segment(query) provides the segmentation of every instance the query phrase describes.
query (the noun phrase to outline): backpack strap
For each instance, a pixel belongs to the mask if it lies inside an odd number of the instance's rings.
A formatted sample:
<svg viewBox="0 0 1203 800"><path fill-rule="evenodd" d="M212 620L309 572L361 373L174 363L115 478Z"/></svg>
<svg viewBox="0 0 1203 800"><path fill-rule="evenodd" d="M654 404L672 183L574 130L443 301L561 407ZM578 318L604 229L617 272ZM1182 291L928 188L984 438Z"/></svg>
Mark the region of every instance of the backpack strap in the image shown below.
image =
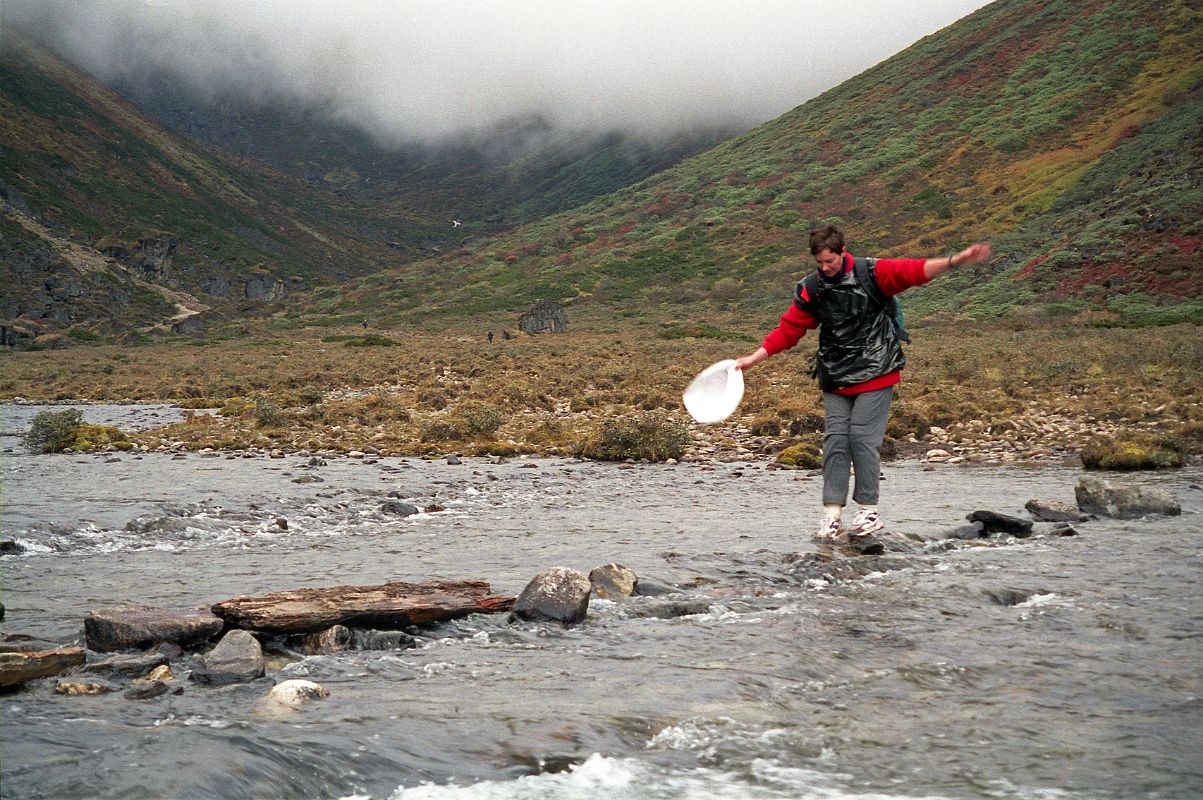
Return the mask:
<svg viewBox="0 0 1203 800"><path fill-rule="evenodd" d="M794 292L794 301L799 309L817 317L818 309L818 303L821 292L821 283L817 269L797 283Z"/></svg>

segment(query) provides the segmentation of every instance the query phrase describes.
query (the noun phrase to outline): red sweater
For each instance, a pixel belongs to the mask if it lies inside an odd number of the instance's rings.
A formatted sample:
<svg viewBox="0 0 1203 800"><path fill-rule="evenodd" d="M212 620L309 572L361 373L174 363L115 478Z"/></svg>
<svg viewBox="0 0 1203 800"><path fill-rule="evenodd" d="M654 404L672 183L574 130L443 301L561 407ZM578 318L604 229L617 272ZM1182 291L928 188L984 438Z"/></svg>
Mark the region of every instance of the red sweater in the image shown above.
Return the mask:
<svg viewBox="0 0 1203 800"><path fill-rule="evenodd" d="M893 296L911 287L928 282L923 267L926 259L891 259L881 258L876 261L875 276L878 286L887 297ZM794 347L808 330L819 328L819 320L813 315L800 309L795 302L780 318L778 326L764 338L762 345L770 356ZM884 388L898 383L901 377L899 369L860 384L835 390L837 394L852 395ZM845 251L844 258L845 273L853 269L853 256ZM803 288L803 299L810 299Z"/></svg>

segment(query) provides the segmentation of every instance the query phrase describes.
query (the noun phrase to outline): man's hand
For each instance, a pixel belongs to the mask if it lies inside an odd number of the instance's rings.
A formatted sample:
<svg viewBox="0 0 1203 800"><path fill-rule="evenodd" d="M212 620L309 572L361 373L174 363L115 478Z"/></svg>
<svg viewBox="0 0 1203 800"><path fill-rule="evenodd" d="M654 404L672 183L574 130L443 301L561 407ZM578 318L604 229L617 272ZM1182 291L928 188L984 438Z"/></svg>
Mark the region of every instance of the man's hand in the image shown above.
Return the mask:
<svg viewBox="0 0 1203 800"><path fill-rule="evenodd" d="M991 254L991 245L988 243L976 243L956 254L953 258L954 265L974 264L983 262L988 260Z"/></svg>
<svg viewBox="0 0 1203 800"><path fill-rule="evenodd" d="M742 371L759 363L770 356L767 351L762 347L753 353L735 360L735 369Z"/></svg>

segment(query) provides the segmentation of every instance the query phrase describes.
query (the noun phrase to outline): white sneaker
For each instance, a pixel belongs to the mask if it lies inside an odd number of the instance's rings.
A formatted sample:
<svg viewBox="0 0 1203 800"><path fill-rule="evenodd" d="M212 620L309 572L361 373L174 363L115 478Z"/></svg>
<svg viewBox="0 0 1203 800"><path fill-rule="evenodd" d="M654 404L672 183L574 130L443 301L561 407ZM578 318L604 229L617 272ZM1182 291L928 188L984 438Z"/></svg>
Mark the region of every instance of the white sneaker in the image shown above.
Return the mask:
<svg viewBox="0 0 1203 800"><path fill-rule="evenodd" d="M841 525L839 517L829 517L825 515L821 518L818 529L815 534L815 539L833 539L837 538L840 532Z"/></svg>
<svg viewBox="0 0 1203 800"><path fill-rule="evenodd" d="M884 523L878 511L874 509L862 509L856 515L853 520L852 525L849 531L849 536L865 536L877 530L884 528Z"/></svg>

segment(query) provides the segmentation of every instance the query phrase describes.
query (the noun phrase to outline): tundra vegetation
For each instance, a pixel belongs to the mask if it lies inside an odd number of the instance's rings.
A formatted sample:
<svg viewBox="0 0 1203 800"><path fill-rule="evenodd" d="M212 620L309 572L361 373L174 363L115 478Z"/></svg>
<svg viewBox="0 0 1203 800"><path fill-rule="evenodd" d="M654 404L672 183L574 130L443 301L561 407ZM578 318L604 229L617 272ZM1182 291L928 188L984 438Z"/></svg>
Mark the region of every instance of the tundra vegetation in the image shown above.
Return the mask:
<svg viewBox="0 0 1203 800"><path fill-rule="evenodd" d="M42 449L85 449L130 441L155 448L165 439L195 449L271 448L318 451L367 451L393 455L476 454L580 455L606 459L678 459L698 433L730 448L751 441L753 451L808 467L822 436L821 401L805 367L816 337L748 372L746 397L736 415L718 426L693 426L681 404L681 391L695 373L712 362L751 350L774 319L767 312L759 329L724 323L725 336L663 337L660 331L687 326L671 321L617 324L609 330L486 340L480 333L385 330L375 335L391 345L345 347L343 340L325 342L311 331L288 336L269 330L245 340L169 340L133 348L91 343L56 351L6 353L0 398L54 401L83 398L101 401L174 402L188 409L184 422L124 437L57 434L62 424L38 423L37 442ZM951 445L1017 439L1080 453L1124 452L1123 464L1139 466L1176 463L1203 451L1203 355L1197 326L1189 323L1151 328L1107 328L1036 317L984 324L969 321L912 324L914 339L887 433L903 453L919 451L937 429ZM1097 465L1109 469L1121 462L1100 454Z"/></svg>

